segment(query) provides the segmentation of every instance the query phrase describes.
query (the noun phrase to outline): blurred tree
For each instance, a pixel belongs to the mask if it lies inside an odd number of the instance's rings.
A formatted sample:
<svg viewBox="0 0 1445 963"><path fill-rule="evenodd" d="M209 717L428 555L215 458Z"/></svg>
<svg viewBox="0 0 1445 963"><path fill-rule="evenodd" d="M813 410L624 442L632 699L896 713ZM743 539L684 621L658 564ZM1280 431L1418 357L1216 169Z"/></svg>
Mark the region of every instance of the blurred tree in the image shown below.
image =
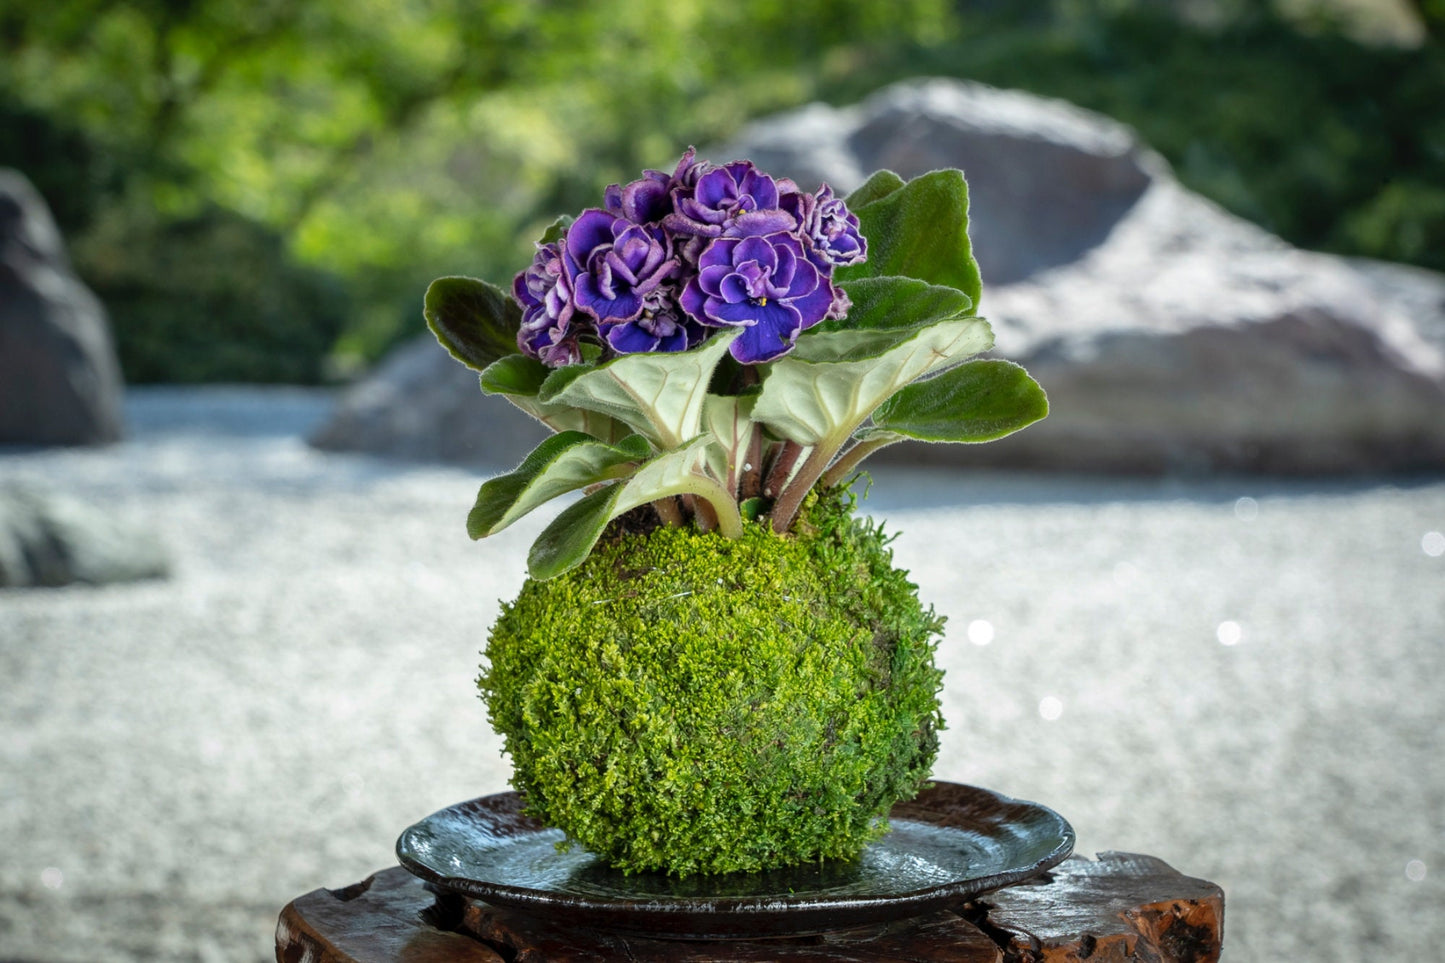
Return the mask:
<svg viewBox="0 0 1445 963"><path fill-rule="evenodd" d="M1432 41L1437 44L1445 43L1445 0L1408 0L1409 5L1416 13Z"/></svg>

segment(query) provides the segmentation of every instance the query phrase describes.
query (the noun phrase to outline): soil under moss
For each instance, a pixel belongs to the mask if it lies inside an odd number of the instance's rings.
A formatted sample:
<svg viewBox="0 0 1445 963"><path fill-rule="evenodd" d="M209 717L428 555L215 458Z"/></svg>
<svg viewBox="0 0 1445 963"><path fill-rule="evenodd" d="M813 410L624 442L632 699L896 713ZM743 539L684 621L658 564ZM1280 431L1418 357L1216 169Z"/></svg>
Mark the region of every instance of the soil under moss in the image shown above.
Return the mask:
<svg viewBox="0 0 1445 963"><path fill-rule="evenodd" d="M514 764L513 785L525 795L530 812L625 871L661 870L679 875L757 870L855 854L884 831L890 805L919 791L936 756L941 677L932 657L944 621L919 603L914 585L892 565L888 539L871 520L855 516L851 497L835 491L808 504L797 535L777 537L764 523L750 523L738 541L673 527L640 532L619 525L580 567L547 582L528 581L493 626L478 684Z"/></svg>

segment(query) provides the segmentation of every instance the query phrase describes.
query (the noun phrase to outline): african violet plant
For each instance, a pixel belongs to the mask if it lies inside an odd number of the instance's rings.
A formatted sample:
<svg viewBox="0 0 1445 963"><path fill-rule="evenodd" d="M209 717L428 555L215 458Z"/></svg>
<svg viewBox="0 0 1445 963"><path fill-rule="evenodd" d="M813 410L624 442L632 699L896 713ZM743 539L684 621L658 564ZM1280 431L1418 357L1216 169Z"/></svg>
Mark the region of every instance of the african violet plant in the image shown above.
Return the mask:
<svg viewBox="0 0 1445 963"><path fill-rule="evenodd" d="M937 748L939 675L931 657L942 624L895 568L879 527L853 516L846 485L866 457L899 440L974 443L1001 437L1045 416L1046 397L1021 367L975 356L993 346L989 324L975 314L981 283L967 233L967 189L961 171L935 171L908 182L880 171L844 200L826 186L809 193L742 160L715 167L688 150L672 173L656 171L605 192L604 205L554 222L508 293L484 281L452 277L433 282L424 305L429 326L452 356L480 372L482 390L503 396L556 431L511 472L483 483L467 524L472 538L488 537L561 494L582 491L538 536L527 559L531 578L493 626L480 684L530 810L624 871L726 872L852 855L884 829L887 809L922 786Z"/></svg>

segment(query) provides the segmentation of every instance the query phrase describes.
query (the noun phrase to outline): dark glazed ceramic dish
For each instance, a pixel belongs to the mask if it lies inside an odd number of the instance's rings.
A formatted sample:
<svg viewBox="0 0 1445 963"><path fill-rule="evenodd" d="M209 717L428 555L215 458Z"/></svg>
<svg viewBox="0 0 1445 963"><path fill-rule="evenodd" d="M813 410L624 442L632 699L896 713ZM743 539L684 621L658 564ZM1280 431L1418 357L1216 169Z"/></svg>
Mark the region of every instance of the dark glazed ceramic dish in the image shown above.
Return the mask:
<svg viewBox="0 0 1445 963"><path fill-rule="evenodd" d="M1071 854L1076 834L1064 819L1048 808L965 785L937 782L913 800L893 807L890 834L867 846L858 860L826 862L760 873L695 876L681 880L661 874L623 875L578 847L562 854L554 848L564 835L521 814L521 799L515 792L484 797L443 809L405 830L395 847L402 867L441 887L499 906L543 914L558 921L671 938L710 939L802 934L924 914L955 901L1030 878L1061 862Z"/></svg>

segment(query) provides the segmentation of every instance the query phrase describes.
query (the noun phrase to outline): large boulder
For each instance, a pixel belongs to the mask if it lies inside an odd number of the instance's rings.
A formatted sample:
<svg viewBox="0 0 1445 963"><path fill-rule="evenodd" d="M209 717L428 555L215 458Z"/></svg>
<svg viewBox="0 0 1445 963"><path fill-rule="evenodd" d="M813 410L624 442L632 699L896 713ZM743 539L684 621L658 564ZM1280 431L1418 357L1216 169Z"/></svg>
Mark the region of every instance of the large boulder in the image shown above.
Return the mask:
<svg viewBox="0 0 1445 963"><path fill-rule="evenodd" d="M1035 469L1158 473L1221 470L1285 473L1349 473L1445 469L1445 276L1301 251L1181 187L1161 158L1115 121L1060 102L960 81L930 80L893 86L850 108L813 105L749 125L733 143L704 154L717 162L747 156L769 172L847 192L880 167L909 177L940 167L961 167L970 179L972 232L986 287L981 309L997 331L997 354L1024 363L1050 393L1051 417L1004 441L982 446L895 446L879 457ZM473 459L505 452L515 462L543 432L496 400L479 398L474 378L436 347L411 346L405 392L376 384L396 381L391 364L356 391L337 418L354 426L323 432L329 446Z"/></svg>
<svg viewBox="0 0 1445 963"><path fill-rule="evenodd" d="M313 446L328 450L366 452L390 457L457 462L498 468L513 466L551 432L501 397L482 395L476 373L453 360L429 334L420 336L395 349L373 373L343 395L330 418L308 439Z"/></svg>
<svg viewBox="0 0 1445 963"><path fill-rule="evenodd" d="M42 198L22 175L12 170L0 170L0 444L41 445L95 444L115 441L122 435L122 377L104 309L92 293L72 272L57 228Z"/></svg>
<svg viewBox="0 0 1445 963"><path fill-rule="evenodd" d="M169 570L169 553L150 530L129 524L98 507L76 498L12 484L0 486L0 588L51 587L73 583L102 584L166 576Z"/></svg>

